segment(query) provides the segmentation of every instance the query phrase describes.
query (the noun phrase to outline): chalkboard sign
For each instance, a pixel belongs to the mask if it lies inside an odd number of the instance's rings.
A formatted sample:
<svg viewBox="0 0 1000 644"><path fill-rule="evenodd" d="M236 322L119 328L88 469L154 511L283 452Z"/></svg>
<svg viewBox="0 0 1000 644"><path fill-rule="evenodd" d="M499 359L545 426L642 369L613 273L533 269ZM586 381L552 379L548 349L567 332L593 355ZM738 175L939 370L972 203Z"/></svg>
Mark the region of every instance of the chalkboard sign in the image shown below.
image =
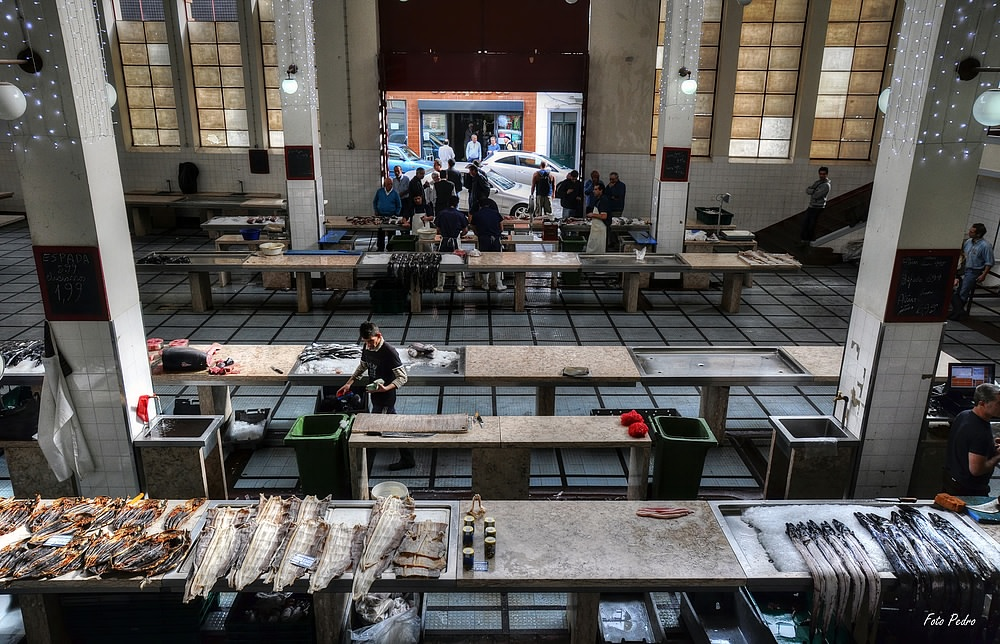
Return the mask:
<svg viewBox="0 0 1000 644"><path fill-rule="evenodd" d="M312 146L285 146L286 176L286 180L314 180L313 150Z"/></svg>
<svg viewBox="0 0 1000 644"><path fill-rule="evenodd" d="M45 311L46 319L56 321L110 321L105 286L98 247L34 246L33 250Z"/></svg>
<svg viewBox="0 0 1000 644"><path fill-rule="evenodd" d="M256 174L270 174L269 157L267 150L259 149L251 149L249 152L249 162L250 172Z"/></svg>
<svg viewBox="0 0 1000 644"><path fill-rule="evenodd" d="M681 148L663 147L662 152L661 172L660 179L661 182L684 182L688 181L689 168L690 162L690 148Z"/></svg>
<svg viewBox="0 0 1000 644"><path fill-rule="evenodd" d="M885 322L941 322L947 319L954 283L957 261L960 251L956 249L948 250L914 249L916 250L897 250L885 316Z"/></svg>

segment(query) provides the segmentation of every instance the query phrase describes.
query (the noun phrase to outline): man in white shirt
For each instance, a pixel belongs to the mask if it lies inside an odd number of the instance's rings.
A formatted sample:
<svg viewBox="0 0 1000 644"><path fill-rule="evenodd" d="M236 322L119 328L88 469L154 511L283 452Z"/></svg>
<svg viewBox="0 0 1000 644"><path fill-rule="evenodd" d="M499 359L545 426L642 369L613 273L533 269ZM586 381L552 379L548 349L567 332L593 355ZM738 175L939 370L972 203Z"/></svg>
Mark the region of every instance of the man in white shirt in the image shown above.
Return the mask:
<svg viewBox="0 0 1000 644"><path fill-rule="evenodd" d="M482 151L480 143L478 141L477 135L473 134L470 140L466 146L465 154L466 156L466 161L470 163L481 160Z"/></svg>
<svg viewBox="0 0 1000 644"><path fill-rule="evenodd" d="M445 139L443 145L438 150L438 156L443 166L447 165L449 159L453 159L456 158L455 152L449 143L449 139Z"/></svg>

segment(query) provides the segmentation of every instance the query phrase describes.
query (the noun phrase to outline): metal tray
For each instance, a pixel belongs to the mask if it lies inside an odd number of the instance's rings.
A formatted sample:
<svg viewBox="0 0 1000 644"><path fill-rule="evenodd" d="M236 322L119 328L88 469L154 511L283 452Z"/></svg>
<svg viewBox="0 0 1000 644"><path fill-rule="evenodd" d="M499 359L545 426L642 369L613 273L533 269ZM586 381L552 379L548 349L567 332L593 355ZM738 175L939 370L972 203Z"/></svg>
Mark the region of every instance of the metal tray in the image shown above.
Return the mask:
<svg viewBox="0 0 1000 644"><path fill-rule="evenodd" d="M804 591L812 588L811 578L803 563L801 570L781 572L771 562L771 557L761 544L754 530L741 519L744 510L759 506L813 506L808 513L803 513L803 520L811 518L819 523L825 518L820 516L820 508L832 506L861 506L873 509L895 507L903 504L897 501L857 500L808 502L798 501L710 501L709 505L747 577L747 588L753 590ZM945 511L938 511L964 534L974 540L979 540L987 546L991 544L994 552L982 551L996 565L1000 560L1000 550L995 542L974 522L964 516ZM866 531L853 516L841 520L852 529L863 543L871 540ZM930 507L933 503L929 500L905 504L920 508ZM881 575L883 582L896 579L892 573L883 571Z"/></svg>
<svg viewBox="0 0 1000 644"><path fill-rule="evenodd" d="M435 346L438 350L458 353L457 359L444 366L431 364L431 359L418 357L414 358L407 354L405 345L396 347L405 366L407 366L408 386L456 385L464 383L465 375L465 347ZM293 384L308 384L312 385L333 384L343 384L351 376L359 361L345 361L341 373L307 373L302 371L302 363L297 359L288 375L288 381Z"/></svg>
<svg viewBox="0 0 1000 644"><path fill-rule="evenodd" d="M711 347L632 347L628 348L645 384L698 384L721 385L775 384L801 384L813 382L814 376L780 347L734 347L715 346Z"/></svg>

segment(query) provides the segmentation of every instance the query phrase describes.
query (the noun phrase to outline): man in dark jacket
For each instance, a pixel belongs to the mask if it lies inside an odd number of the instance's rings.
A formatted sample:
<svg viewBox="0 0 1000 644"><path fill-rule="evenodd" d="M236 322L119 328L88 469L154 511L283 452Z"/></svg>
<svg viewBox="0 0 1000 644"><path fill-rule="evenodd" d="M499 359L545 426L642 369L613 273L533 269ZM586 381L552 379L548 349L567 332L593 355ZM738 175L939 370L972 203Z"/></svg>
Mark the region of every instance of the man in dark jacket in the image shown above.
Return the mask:
<svg viewBox="0 0 1000 644"><path fill-rule="evenodd" d="M490 197L490 186L488 181L477 166L471 164L468 168L468 173L465 178L465 186L469 191L468 210L470 214L476 212L479 208L482 201Z"/></svg>
<svg viewBox="0 0 1000 644"><path fill-rule="evenodd" d="M575 169L569 173L568 177L558 184L556 188L556 197L559 198L562 209L562 218L579 218L583 216L584 196L584 187L583 183L579 181L579 174Z"/></svg>
<svg viewBox="0 0 1000 644"><path fill-rule="evenodd" d="M454 185L456 195L460 197L460 193L463 188L463 182L462 175L455 168L455 160L453 158L448 160L446 168L442 177L453 183Z"/></svg>

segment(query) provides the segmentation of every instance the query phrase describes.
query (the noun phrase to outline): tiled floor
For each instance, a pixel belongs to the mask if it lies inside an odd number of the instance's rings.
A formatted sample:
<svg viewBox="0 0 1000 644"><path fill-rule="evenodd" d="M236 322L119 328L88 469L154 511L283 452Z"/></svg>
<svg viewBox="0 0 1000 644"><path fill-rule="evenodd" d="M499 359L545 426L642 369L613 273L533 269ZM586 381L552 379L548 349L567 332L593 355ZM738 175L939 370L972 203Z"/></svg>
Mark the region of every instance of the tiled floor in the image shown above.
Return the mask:
<svg viewBox="0 0 1000 644"><path fill-rule="evenodd" d="M643 290L644 310L629 315L620 310L620 291L604 287L604 279L552 290L547 277L529 280L528 312L512 313L513 288L501 294L476 289L426 296L424 313L372 316L367 292L316 292L316 309L308 314L295 314L295 291L270 291L238 274L228 286L213 288L217 309L204 313L193 313L185 274L139 274L138 281L148 337L187 338L194 342L299 344L314 341L353 343L360 322L374 318L390 343L586 345L832 345L845 343L857 270L852 264L827 267L807 267L800 273L756 276L753 288L744 290L740 314L720 313L721 290L691 291L660 288ZM257 451L234 486L241 492L259 488L291 489L289 480L295 477L293 452L278 440L299 415L313 413L316 389L305 386L235 387L232 400L236 409L274 407L267 447ZM43 314L26 223L18 222L0 228L0 340L41 338ZM476 410L485 415L526 415L534 412L533 389L513 387L411 387L403 388L397 408L403 413L452 413ZM768 430L767 415L831 413L835 386L733 386L729 406L729 430ZM542 450L533 457L532 482L542 493L624 487L623 454ZM598 387L557 389L556 409L559 415L584 415L601 408L675 408L684 416L698 415L697 387ZM943 348L957 358L1000 361L1000 344L990 337L1000 325L1000 299L976 304L970 324L949 323ZM470 468L468 455L417 450L418 467L409 472L392 474L415 488L468 488ZM758 485L732 449L710 451L702 484L703 492L753 494ZM215 250L204 234L197 230L176 229L167 234L136 240L134 246L136 257L163 250ZM160 387L167 412L173 397L196 398L195 387ZM376 455L372 480L389 476L385 467L395 456L385 451Z"/></svg>

